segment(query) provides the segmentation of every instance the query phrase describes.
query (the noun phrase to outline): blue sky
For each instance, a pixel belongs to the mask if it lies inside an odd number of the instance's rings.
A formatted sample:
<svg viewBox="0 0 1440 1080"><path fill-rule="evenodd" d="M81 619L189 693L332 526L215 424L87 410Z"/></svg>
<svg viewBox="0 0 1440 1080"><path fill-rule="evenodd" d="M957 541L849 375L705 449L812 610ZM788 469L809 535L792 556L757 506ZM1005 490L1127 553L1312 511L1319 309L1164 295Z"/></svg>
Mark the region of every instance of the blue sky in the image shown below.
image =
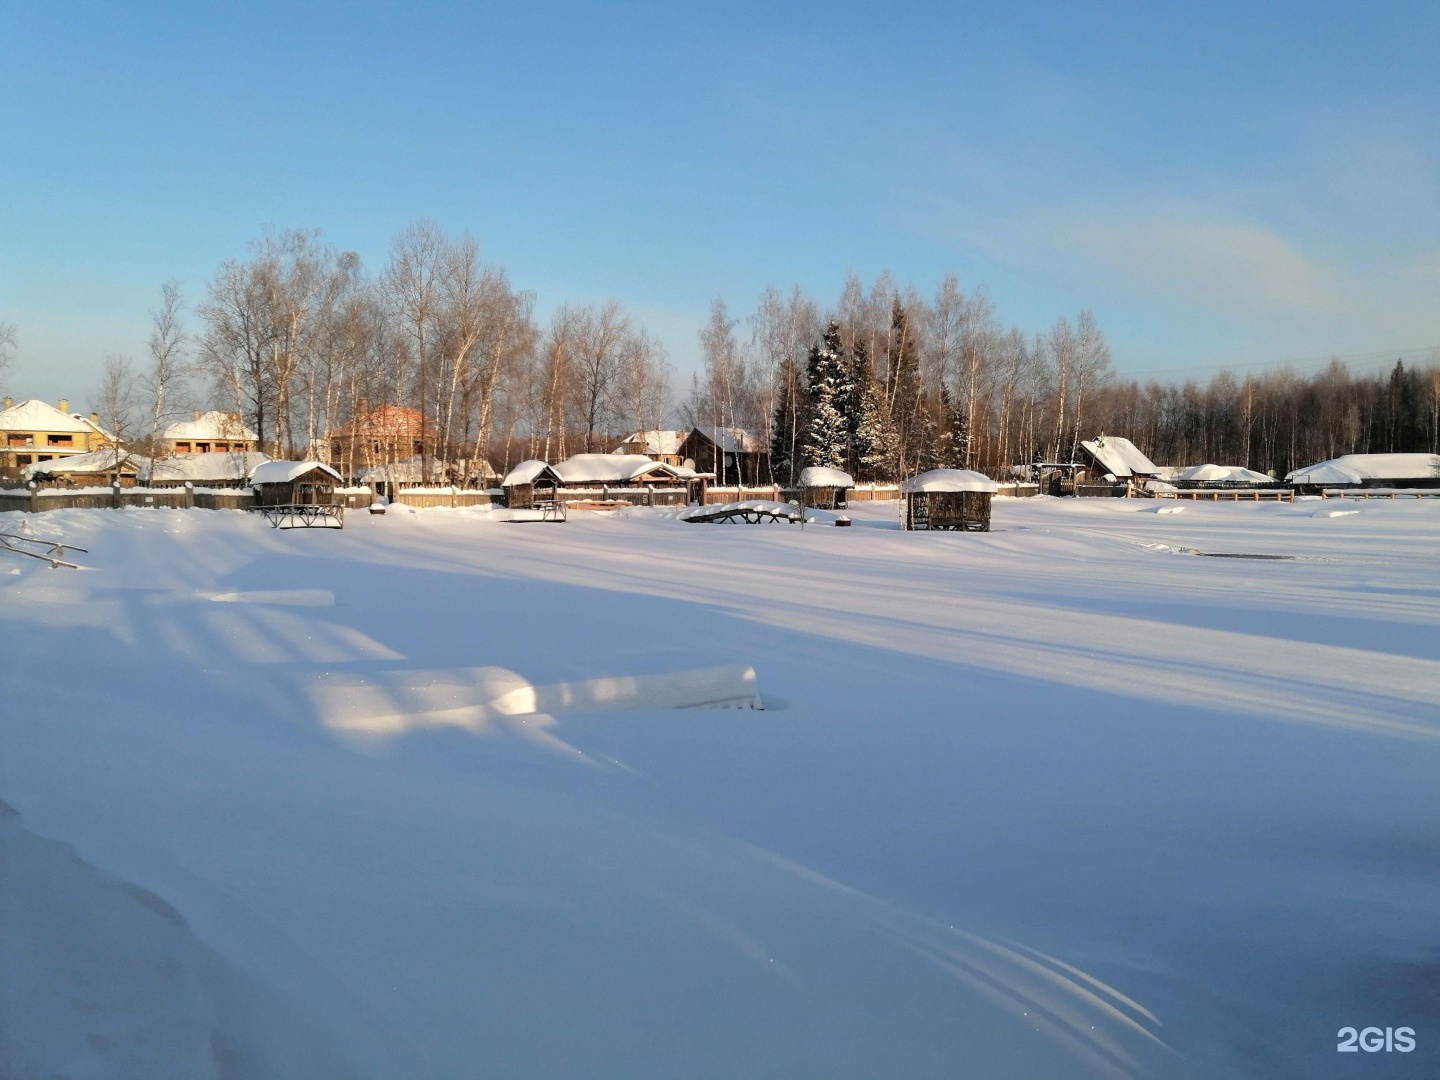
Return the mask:
<svg viewBox="0 0 1440 1080"><path fill-rule="evenodd" d="M852 268L868 280L883 269L929 293L947 269L990 291L1003 319L1031 330L1090 307L1110 336L1121 372L1201 377L1225 365L1242 371L1289 360L1422 354L1440 341L1440 4L1059 4L678 5L271 4L8 3L0 7L0 318L18 325L21 344L5 392L83 400L107 351L142 354L148 312L164 279L179 278L194 301L220 260L239 255L264 226L315 227L378 268L393 232L420 216L473 235L548 312L557 302L619 298L664 340L682 371L696 361L695 333L715 295L748 312L764 283L799 284L829 304Z"/></svg>

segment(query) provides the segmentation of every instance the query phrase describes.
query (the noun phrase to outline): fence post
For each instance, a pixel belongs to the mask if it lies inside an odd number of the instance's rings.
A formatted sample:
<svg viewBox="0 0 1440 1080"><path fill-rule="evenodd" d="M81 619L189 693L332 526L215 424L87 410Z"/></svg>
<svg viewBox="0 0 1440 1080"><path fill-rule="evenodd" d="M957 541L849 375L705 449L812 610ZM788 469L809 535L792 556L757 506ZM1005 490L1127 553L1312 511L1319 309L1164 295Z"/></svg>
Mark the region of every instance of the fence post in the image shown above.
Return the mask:
<svg viewBox="0 0 1440 1080"><path fill-rule="evenodd" d="M123 501L121 491L121 487L118 478L112 483L112 507L117 509L123 507Z"/></svg>
<svg viewBox="0 0 1440 1080"><path fill-rule="evenodd" d="M189 509L193 508L195 504L194 499L194 485L192 481L186 481L185 486L185 508Z"/></svg>
<svg viewBox="0 0 1440 1080"><path fill-rule="evenodd" d="M29 495L29 512L34 513L38 511L38 491L36 482L32 480L28 483Z"/></svg>

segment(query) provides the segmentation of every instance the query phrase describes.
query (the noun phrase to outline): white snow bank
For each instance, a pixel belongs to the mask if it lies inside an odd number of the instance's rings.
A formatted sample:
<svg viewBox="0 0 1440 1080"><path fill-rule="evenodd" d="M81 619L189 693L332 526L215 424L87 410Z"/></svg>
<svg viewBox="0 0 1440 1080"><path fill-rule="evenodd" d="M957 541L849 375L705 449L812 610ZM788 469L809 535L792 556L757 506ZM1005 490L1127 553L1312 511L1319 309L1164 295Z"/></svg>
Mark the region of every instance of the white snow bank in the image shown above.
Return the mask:
<svg viewBox="0 0 1440 1080"><path fill-rule="evenodd" d="M217 1077L333 1078L376 1075L344 1057L305 1017L305 1007L255 980L198 938L180 913L155 893L114 878L79 858L72 848L29 831L11 807L0 801L0 880L5 902L0 916L5 944L0 969L4 1030L0 1051L6 1077L164 1077L168 1080L212 1080Z"/></svg>
<svg viewBox="0 0 1440 1080"><path fill-rule="evenodd" d="M929 471L908 479L901 485L904 493L927 492L995 492L999 489L997 483L980 473L970 470L939 469Z"/></svg>
<svg viewBox="0 0 1440 1080"><path fill-rule="evenodd" d="M388 672L381 675L326 674L307 688L323 722L334 730L365 735L395 735L411 729L454 726L482 732L504 718L598 710L706 708L760 708L755 670L750 666L724 665L710 668L662 674L619 676L536 686L514 671L498 667Z"/></svg>
<svg viewBox="0 0 1440 1080"><path fill-rule="evenodd" d="M316 461L293 461L276 460L263 463L254 468L250 477L252 486L261 484L288 483L316 469L321 470L338 482L343 479L338 472L329 465Z"/></svg>
<svg viewBox="0 0 1440 1080"><path fill-rule="evenodd" d="M270 460L269 456L259 452L212 452L183 454L154 461L142 475L147 483L162 482L177 483L187 481L195 483L245 480L257 466Z"/></svg>
<svg viewBox="0 0 1440 1080"><path fill-rule="evenodd" d="M1377 480L1411 480L1440 478L1440 455L1417 453L1399 453L1395 454L1358 454L1346 455L1293 471L1286 478L1288 482L1311 485L1334 485L1357 484Z"/></svg>
<svg viewBox="0 0 1440 1080"><path fill-rule="evenodd" d="M852 477L847 473L838 469L812 466L802 470L799 479L799 486L804 487L854 487L855 483Z"/></svg>

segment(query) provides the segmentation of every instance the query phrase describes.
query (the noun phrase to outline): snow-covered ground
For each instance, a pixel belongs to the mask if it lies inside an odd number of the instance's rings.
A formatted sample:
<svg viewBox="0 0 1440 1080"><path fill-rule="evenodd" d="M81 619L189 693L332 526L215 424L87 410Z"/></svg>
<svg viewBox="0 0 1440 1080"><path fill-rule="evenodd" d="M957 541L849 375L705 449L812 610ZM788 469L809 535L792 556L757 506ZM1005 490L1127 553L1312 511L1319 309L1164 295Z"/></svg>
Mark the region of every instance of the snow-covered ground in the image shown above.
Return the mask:
<svg viewBox="0 0 1440 1080"><path fill-rule="evenodd" d="M351 514L343 531L278 531L231 511L57 511L24 519L33 532L90 548L80 572L0 561L0 800L0 910L0 1076L87 1077L1199 1077L1436 1076L1440 1050L1440 501L1229 504L999 499L991 534L903 534L895 504L858 505L853 527L688 524L653 510L573 514L567 523L503 524L476 510ZM1416 1051L1336 1054L1340 1027L1414 1027ZM756 687L765 709L669 709L690 693L741 704Z"/></svg>

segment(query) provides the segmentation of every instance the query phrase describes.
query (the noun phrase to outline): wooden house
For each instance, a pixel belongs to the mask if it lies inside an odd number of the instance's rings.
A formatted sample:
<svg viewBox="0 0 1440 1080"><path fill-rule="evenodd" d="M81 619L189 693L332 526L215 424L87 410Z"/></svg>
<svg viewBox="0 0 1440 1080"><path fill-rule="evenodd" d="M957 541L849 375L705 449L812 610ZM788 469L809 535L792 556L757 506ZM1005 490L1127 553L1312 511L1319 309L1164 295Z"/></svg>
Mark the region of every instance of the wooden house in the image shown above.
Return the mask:
<svg viewBox="0 0 1440 1080"><path fill-rule="evenodd" d="M1421 490L1440 488L1440 455L1424 453L1391 453L1387 454L1351 454L1296 470L1287 475L1286 480L1302 493L1317 493L1328 490L1355 491L1368 489Z"/></svg>
<svg viewBox="0 0 1440 1080"><path fill-rule="evenodd" d="M339 473L329 465L315 461L268 461L255 467L250 477L250 486L254 493L256 507L296 506L336 506L335 488L342 483Z"/></svg>
<svg viewBox="0 0 1440 1080"><path fill-rule="evenodd" d="M680 447L679 457L699 474L713 474L716 484L724 486L743 485L757 486L771 483L770 457L767 445L741 428L693 428Z"/></svg>
<svg viewBox="0 0 1440 1080"><path fill-rule="evenodd" d="M644 456L669 465L680 466L684 464L682 449L689 433L684 430L656 429L633 432L613 450L615 454Z"/></svg>
<svg viewBox="0 0 1440 1080"><path fill-rule="evenodd" d="M1094 439L1080 442L1080 450L1087 464L1087 478L1091 484L1101 481L1123 486L1120 495L1141 488L1148 480L1163 479L1164 470L1157 466L1130 440L1120 437L1100 435Z"/></svg>
<svg viewBox="0 0 1440 1080"><path fill-rule="evenodd" d="M238 413L213 410L208 412L194 411L191 420L178 422L168 426L162 434L161 449L171 455L199 453L246 453L255 451L258 443L258 434L247 428Z"/></svg>
<svg viewBox="0 0 1440 1080"><path fill-rule="evenodd" d="M149 465L149 459L116 446L71 456L59 457L31 464L21 469L21 480L34 481L41 485L56 485L68 487L109 486L117 483L126 487L133 486L141 468Z"/></svg>
<svg viewBox="0 0 1440 1080"><path fill-rule="evenodd" d="M838 509L848 507L848 491L855 486L853 478L847 473L833 468L811 466L802 470L798 482L801 506L825 509Z"/></svg>
<svg viewBox="0 0 1440 1080"><path fill-rule="evenodd" d="M84 454L115 445L116 438L100 426L98 414L69 413L69 401L61 398L58 408L35 398L16 404L12 398L5 398L0 413L0 479L18 479L28 466Z"/></svg>
<svg viewBox="0 0 1440 1080"><path fill-rule="evenodd" d="M141 481L152 487L182 487L188 484L205 488L245 488L254 469L271 459L259 451L239 452L210 452L188 453L155 460L140 471Z"/></svg>
<svg viewBox="0 0 1440 1080"><path fill-rule="evenodd" d="M990 531L992 499L999 486L994 481L980 473L968 470L936 469L911 478L901 484L904 501L904 529L911 530Z"/></svg>

